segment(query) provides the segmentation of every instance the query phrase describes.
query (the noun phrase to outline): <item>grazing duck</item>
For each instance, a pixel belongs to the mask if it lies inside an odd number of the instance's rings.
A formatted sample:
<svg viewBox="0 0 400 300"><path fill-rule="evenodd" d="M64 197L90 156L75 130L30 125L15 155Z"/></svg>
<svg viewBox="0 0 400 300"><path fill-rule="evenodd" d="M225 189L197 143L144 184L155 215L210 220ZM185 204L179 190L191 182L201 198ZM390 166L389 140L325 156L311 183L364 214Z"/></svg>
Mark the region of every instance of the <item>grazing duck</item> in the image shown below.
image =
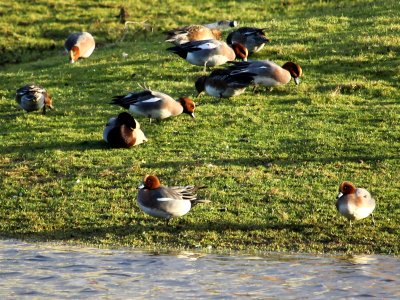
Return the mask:
<svg viewBox="0 0 400 300"><path fill-rule="evenodd" d="M195 83L196 89L199 95L204 91L208 94L215 97L223 98L227 98L239 95L243 93L248 86L252 83L254 74L250 73L240 74L242 73L234 74L232 76L230 69L216 69L208 76L203 76L199 77Z"/></svg>
<svg viewBox="0 0 400 300"><path fill-rule="evenodd" d="M166 49L178 55L193 65L204 66L204 72L207 66L215 66L224 64L229 61L233 61L236 57L241 58L244 60L247 60L248 52L246 48L241 44L235 43L230 48L225 42L212 39L207 39L209 40L195 41L186 43L172 47Z"/></svg>
<svg viewBox="0 0 400 300"><path fill-rule="evenodd" d="M16 100L20 107L27 112L35 111L43 109L43 114L46 114L46 108L53 109L52 101L52 97L48 93L42 86L33 84L23 86L16 91Z"/></svg>
<svg viewBox="0 0 400 300"><path fill-rule="evenodd" d="M143 132L140 128L140 124L127 112L122 112L116 117L110 118L104 129L103 136L104 140L108 143L113 147L120 148L129 148L148 141Z"/></svg>
<svg viewBox="0 0 400 300"><path fill-rule="evenodd" d="M350 227L352 220L359 220L368 217L370 214L374 225L375 223L373 216L373 212L375 208L376 204L370 193L366 189L360 188L356 188L354 184L348 181L345 181L340 184L339 191L336 202L336 207L339 212L345 217L350 220Z"/></svg>
<svg viewBox="0 0 400 300"><path fill-rule="evenodd" d="M279 85L286 84L293 78L296 85L300 83L299 77L302 76L302 68L297 64L293 62L287 62L281 67L275 63L267 60L262 61L234 62L229 68L232 70L232 74L238 73L247 74L255 74L257 75L252 75L254 80L253 83L256 85L262 85L266 87L271 87Z"/></svg>
<svg viewBox="0 0 400 300"><path fill-rule="evenodd" d="M175 44L175 45L179 45L185 43L195 41L212 39L219 40L221 39L221 31L217 29L211 29L205 26L201 25L192 25L168 31L167 36L166 42L171 42Z"/></svg>
<svg viewBox="0 0 400 300"><path fill-rule="evenodd" d="M265 44L271 41L265 36L264 29L261 29L253 27L241 27L234 31L229 34L227 38L227 45L231 45L236 42L242 44L248 49L249 53L254 53L259 51L263 48Z"/></svg>
<svg viewBox="0 0 400 300"><path fill-rule="evenodd" d="M79 32L77 33L73 33L69 35L65 42L64 46L69 55L70 62L73 63L77 61L80 57L87 58L92 54L95 48L95 42L93 37L90 33L86 32Z"/></svg>
<svg viewBox="0 0 400 300"><path fill-rule="evenodd" d="M161 186L160 182L157 176L151 175L144 176L143 184L139 186L139 190L137 198L138 204L141 210L154 217L166 219L167 223L172 218L183 216L189 212L192 207L199 203L209 203L209 200L201 200L197 199L196 191L199 189L204 188L204 186L195 186L191 185L187 186L172 186L174 187Z"/></svg>
<svg viewBox="0 0 400 300"><path fill-rule="evenodd" d="M120 96L115 96L110 104L119 105L138 116L143 116L159 120L173 116L177 116L183 113L189 114L190 116L194 118L195 103L189 97L182 97L176 100L166 94L148 89L140 92L130 92L129 94Z"/></svg>

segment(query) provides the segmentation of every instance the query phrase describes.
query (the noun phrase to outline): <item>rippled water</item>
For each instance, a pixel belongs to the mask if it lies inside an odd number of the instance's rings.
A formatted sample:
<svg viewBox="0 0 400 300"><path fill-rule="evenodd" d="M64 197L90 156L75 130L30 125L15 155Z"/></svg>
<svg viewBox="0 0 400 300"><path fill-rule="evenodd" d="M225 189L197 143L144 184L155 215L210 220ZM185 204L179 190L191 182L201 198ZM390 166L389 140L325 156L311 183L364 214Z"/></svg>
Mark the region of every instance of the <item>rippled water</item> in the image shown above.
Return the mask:
<svg viewBox="0 0 400 300"><path fill-rule="evenodd" d="M272 298L311 298L315 299L336 298L400 298L400 259L388 256L364 256L343 257L279 254L269 254L262 256L200 254L202 253L184 252L172 254L164 254L130 250L116 250L62 246L50 244L32 244L16 241L0 241L0 299L83 299L136 299L140 298L173 299L190 299L209 298L216 299L243 298L261 299Z"/></svg>

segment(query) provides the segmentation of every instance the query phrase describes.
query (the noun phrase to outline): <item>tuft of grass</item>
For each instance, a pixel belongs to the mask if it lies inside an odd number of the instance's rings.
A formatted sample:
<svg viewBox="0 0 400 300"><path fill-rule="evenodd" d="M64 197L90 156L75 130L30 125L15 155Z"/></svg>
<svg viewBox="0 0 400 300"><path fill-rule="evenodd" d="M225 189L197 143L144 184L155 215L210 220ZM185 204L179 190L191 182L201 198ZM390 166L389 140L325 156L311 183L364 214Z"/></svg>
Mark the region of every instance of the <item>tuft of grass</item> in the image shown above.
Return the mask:
<svg viewBox="0 0 400 300"><path fill-rule="evenodd" d="M34 1L27 10L23 0L0 3L0 62L3 66L0 75L0 234L2 238L18 238L42 241L54 240L89 244L154 248L212 248L220 250L242 250L400 254L399 151L400 147L399 86L399 1L274 1L216 2L170 1L124 1L132 25L120 24L117 17L121 3L117 1ZM145 119L138 120L150 142L131 149L111 149L102 140L102 131L107 120L123 110L108 103L113 96L140 89L137 84L144 84L177 98L183 95L195 96L194 80L202 74L202 68L190 65L167 51L162 31L184 25L215 22L220 19L238 20L241 26L257 26L265 29L272 42L251 59L269 59L280 64L292 60L302 65L304 75L298 87L292 83L269 91L259 88L255 94L250 91L236 98L219 100L206 95L197 98L196 120L182 116L151 124ZM202 184L209 188L200 191L200 196L212 200L210 205L198 205L187 215L171 222L170 226L141 212L136 204L137 187L145 174L157 174L165 185ZM339 183L349 179L358 186L368 188L377 201L374 226L369 218L356 222L352 227L337 213L334 205ZM47 114L25 113L18 108L14 99L16 89L31 81L46 87L53 97L55 109ZM98 47L90 58L71 65L62 53L64 41L69 32L87 30L94 34Z"/></svg>

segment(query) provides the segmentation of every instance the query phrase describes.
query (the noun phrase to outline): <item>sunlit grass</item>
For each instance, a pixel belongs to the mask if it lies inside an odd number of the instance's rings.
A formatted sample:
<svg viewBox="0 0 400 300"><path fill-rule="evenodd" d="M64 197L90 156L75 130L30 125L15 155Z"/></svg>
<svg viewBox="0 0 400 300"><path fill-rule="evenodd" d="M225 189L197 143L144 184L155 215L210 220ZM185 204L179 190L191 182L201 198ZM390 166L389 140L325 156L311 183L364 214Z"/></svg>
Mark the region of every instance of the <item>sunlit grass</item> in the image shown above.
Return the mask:
<svg viewBox="0 0 400 300"><path fill-rule="evenodd" d="M227 2L153 1L151 5L136 1L125 1L130 20L150 23L154 31L147 31L138 25L126 31L116 18L121 2L103 1L99 4L81 1L35 1L28 11L21 0L0 4L1 63L21 63L3 66L0 73L0 175L2 179L0 191L0 235L6 237L141 247L202 248L318 252L386 253L399 254L400 237L399 160L400 139L399 92L400 67L398 63L400 33L396 27L400 20L398 1L287 1ZM292 83L269 91L259 88L254 94L250 89L237 98L219 100L206 95L197 98L196 120L184 115L151 125L146 118L138 120L150 142L131 149L110 149L102 140L103 127L108 119L124 110L109 104L112 96L139 89L141 83L177 98L185 94L195 98L194 80L203 73L201 68L189 64L164 50L169 46L163 40L162 30L188 24L213 22L220 19L236 19L244 26L264 27L272 42L252 59L270 59L280 64L290 60L298 62L305 73L299 86ZM208 205L198 205L187 215L166 226L164 222L145 215L136 204L137 187L147 173L157 174L165 185L203 184L208 186L199 195L213 201ZM370 190L377 201L375 228L369 218L356 223L351 227L337 212L334 204L339 182L349 180ZM38 112L27 114L18 108L14 99L16 89L29 82L43 84L53 96L55 109L44 116ZM94 34L99 46L90 58L71 65L63 52L63 42L69 32L87 30Z"/></svg>

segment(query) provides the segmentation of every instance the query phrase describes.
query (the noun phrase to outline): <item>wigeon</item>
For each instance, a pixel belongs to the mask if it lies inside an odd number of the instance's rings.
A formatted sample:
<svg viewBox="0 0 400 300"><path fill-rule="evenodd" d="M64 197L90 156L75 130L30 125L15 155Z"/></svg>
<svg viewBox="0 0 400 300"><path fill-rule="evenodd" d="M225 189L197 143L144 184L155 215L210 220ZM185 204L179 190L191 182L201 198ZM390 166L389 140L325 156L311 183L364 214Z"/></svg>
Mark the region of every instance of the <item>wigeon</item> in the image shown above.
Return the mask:
<svg viewBox="0 0 400 300"><path fill-rule="evenodd" d="M228 45L231 45L236 42L244 45L248 49L249 53L252 53L260 51L266 43L271 41L265 36L264 29L261 29L253 27L242 27L232 32L228 35L227 40Z"/></svg>
<svg viewBox="0 0 400 300"><path fill-rule="evenodd" d="M370 193L366 189L360 188L356 188L354 184L348 181L345 181L340 184L339 189L339 193L337 197L336 203L336 207L339 212L345 217L350 220L350 227L352 220L359 220L368 217L370 214L374 225L375 223L373 216L373 212L375 208L376 204Z"/></svg>
<svg viewBox="0 0 400 300"><path fill-rule="evenodd" d="M227 98L239 95L243 93L248 86L252 83L253 79L252 75L256 75L251 73L242 74L240 73L232 75L230 69L215 69L211 74L207 76L203 76L199 77L195 83L196 89L199 95L204 91L208 94L215 97L223 98Z"/></svg>
<svg viewBox="0 0 400 300"><path fill-rule="evenodd" d="M229 20L221 20L216 22L205 24L203 25L211 29L217 28L218 29L223 29L227 28L236 27L238 24L238 22L234 20L233 21Z"/></svg>
<svg viewBox="0 0 400 300"><path fill-rule="evenodd" d="M266 87L271 87L286 84L290 82L291 78L293 78L296 85L300 83L299 77L302 76L302 68L297 64L293 62L287 62L281 67L275 63L267 60L262 61L233 62L229 68L232 70L232 74L238 73L245 74L257 74L253 76L255 86L256 85L262 85Z"/></svg>
<svg viewBox="0 0 400 300"><path fill-rule="evenodd" d="M204 66L204 71L206 71L206 67L215 66L224 64L229 61L233 61L236 57L241 58L244 60L247 60L248 51L243 45L236 43L230 48L225 42L212 39L207 40L195 41L186 43L172 47L168 48L167 50L175 53L193 65Z"/></svg>
<svg viewBox="0 0 400 300"><path fill-rule="evenodd" d="M140 128L140 124L127 112L122 112L116 117L110 118L106 125L103 132L103 139L113 147L120 148L129 148L148 141L143 132Z"/></svg>
<svg viewBox="0 0 400 300"><path fill-rule="evenodd" d="M174 43L175 45L179 45L185 43L195 41L212 39L221 40L221 31L217 29L211 29L205 26L201 25L191 25L180 28L168 31L167 32L167 37L166 41Z"/></svg>
<svg viewBox="0 0 400 300"><path fill-rule="evenodd" d="M76 33L73 33L69 35L64 44L64 46L69 55L70 62L73 63L77 61L80 57L84 58L88 58L93 52L95 48L95 41L93 37L90 33L86 32L80 32Z"/></svg>
<svg viewBox="0 0 400 300"><path fill-rule="evenodd" d="M110 104L119 105L133 113L134 115L147 117L151 119L161 120L173 116L177 116L183 113L189 114L190 116L194 118L195 104L192 99L186 97L182 97L176 100L166 94L148 89L140 92L131 92L126 95L119 96L115 96Z"/></svg>
<svg viewBox="0 0 400 300"><path fill-rule="evenodd" d="M16 100L20 107L27 112L35 111L43 109L43 114L46 114L46 108L53 109L52 101L52 97L48 93L42 86L33 84L29 84L17 89L16 94Z"/></svg>
<svg viewBox="0 0 400 300"><path fill-rule="evenodd" d="M188 213L192 207L199 203L208 203L211 201L197 199L196 191L205 186L195 186L191 185L185 186L175 186L169 187L165 186L161 186L160 182L157 176L153 175L148 175L144 177L143 183L139 186L139 190L137 198L138 204L141 210L154 217L166 219L167 223L170 219L182 216Z"/></svg>

